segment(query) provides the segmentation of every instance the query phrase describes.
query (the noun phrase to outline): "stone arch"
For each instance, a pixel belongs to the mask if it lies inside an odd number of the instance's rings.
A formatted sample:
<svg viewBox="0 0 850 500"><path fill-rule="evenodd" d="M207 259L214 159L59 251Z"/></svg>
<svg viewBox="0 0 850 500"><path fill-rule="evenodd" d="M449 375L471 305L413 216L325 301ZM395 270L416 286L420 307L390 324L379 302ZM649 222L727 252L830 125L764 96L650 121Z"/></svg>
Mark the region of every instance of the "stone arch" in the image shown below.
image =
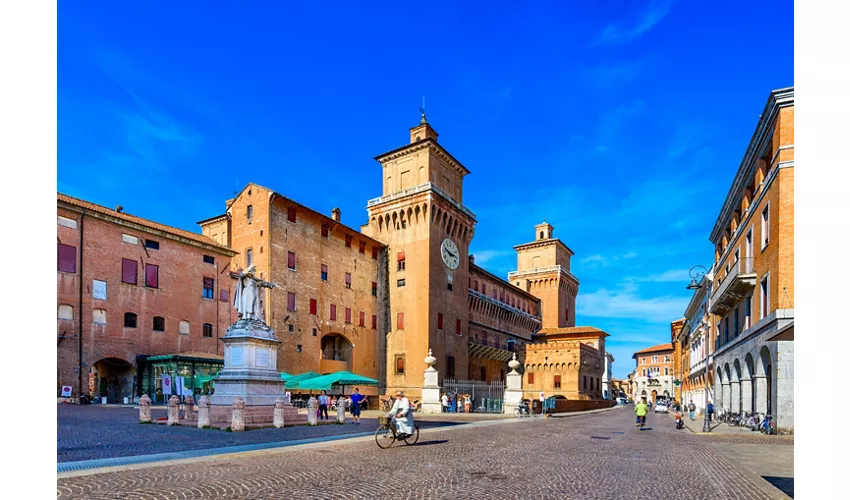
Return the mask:
<svg viewBox="0 0 850 500"><path fill-rule="evenodd" d="M414 213L412 208L409 207L407 211L407 219L409 223L412 222Z"/></svg>
<svg viewBox="0 0 850 500"><path fill-rule="evenodd" d="M449 215L447 221L447 222L444 228L446 232L446 233L450 234L451 233L451 229L454 222L453 216Z"/></svg>
<svg viewBox="0 0 850 500"><path fill-rule="evenodd" d="M385 217L385 227L387 231L389 231L391 227L390 220L391 219L390 214L385 214L384 219Z"/></svg>
<svg viewBox="0 0 850 500"><path fill-rule="evenodd" d="M104 357L92 365L91 371L94 376L94 389L98 398L106 397L108 403L123 403L123 399L128 396L132 401L133 395L133 379L136 373L136 369L132 363L120 357Z"/></svg>
<svg viewBox="0 0 850 500"><path fill-rule="evenodd" d="M752 379L755 375L755 364L751 353L747 353L744 362L745 371L744 372L747 378Z"/></svg>
<svg viewBox="0 0 850 500"><path fill-rule="evenodd" d="M445 230L447 220L449 217L447 213L448 212L443 211L442 214L442 218L440 222L440 225L443 230Z"/></svg>
<svg viewBox="0 0 850 500"><path fill-rule="evenodd" d="M344 334L337 332L329 332L321 337L320 349L321 351L320 372L323 374L342 370L351 371L352 367L353 349L353 343Z"/></svg>
<svg viewBox="0 0 850 500"><path fill-rule="evenodd" d="M736 358L733 363L733 371L734 379L732 379L736 382L740 381L742 377L742 371L740 361Z"/></svg>
<svg viewBox="0 0 850 500"><path fill-rule="evenodd" d="M722 369L723 381L727 383L731 383L732 380L731 375L731 371L730 367L728 363L726 363L723 367Z"/></svg>
<svg viewBox="0 0 850 500"><path fill-rule="evenodd" d="M772 358L768 349L767 346L763 346L759 353L759 361L756 365L756 374L759 376L765 376L769 373L767 371L768 367L772 365Z"/></svg>
<svg viewBox="0 0 850 500"><path fill-rule="evenodd" d="M419 205L418 204L415 208L414 213L415 220L418 225L420 217L421 210Z"/></svg>
<svg viewBox="0 0 850 500"><path fill-rule="evenodd" d="M398 213L394 211L392 214L392 225L393 229L398 229Z"/></svg>

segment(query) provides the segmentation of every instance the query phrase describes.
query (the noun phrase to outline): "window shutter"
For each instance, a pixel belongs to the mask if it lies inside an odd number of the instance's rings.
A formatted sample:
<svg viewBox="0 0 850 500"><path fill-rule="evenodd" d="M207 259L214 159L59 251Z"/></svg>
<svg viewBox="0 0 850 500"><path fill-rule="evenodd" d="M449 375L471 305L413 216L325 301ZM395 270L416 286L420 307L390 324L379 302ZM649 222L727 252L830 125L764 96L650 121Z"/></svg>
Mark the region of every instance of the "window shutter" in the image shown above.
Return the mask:
<svg viewBox="0 0 850 500"><path fill-rule="evenodd" d="M288 207L288 220L291 222L296 222L296 208L294 207Z"/></svg>
<svg viewBox="0 0 850 500"><path fill-rule="evenodd" d="M461 326L461 321L460 319L456 319L456 334L458 335L462 335Z"/></svg>
<svg viewBox="0 0 850 500"><path fill-rule="evenodd" d="M351 283L351 273L345 273L345 282L348 287L350 287Z"/></svg>
<svg viewBox="0 0 850 500"><path fill-rule="evenodd" d="M373 314L372 317L372 329L377 329L377 315Z"/></svg>
<svg viewBox="0 0 850 500"><path fill-rule="evenodd" d="M76 247L60 244L58 244L58 270L64 272L68 272L72 273L76 272Z"/></svg>
<svg viewBox="0 0 850 500"><path fill-rule="evenodd" d="M378 256L378 248L374 246L372 248L372 259L377 260Z"/></svg>
<svg viewBox="0 0 850 500"><path fill-rule="evenodd" d="M147 264L145 268L146 282L146 286L154 288L158 288L158 266L151 264Z"/></svg>
<svg viewBox="0 0 850 500"><path fill-rule="evenodd" d="M345 238L345 246L349 248L351 247L352 240L352 236L348 235L346 235Z"/></svg>
<svg viewBox="0 0 850 500"><path fill-rule="evenodd" d="M137 284L137 263L135 260L127 259L122 259L122 282L130 284Z"/></svg>
<svg viewBox="0 0 850 500"><path fill-rule="evenodd" d="M214 278L204 277L203 280L203 287L206 289L214 289Z"/></svg>
<svg viewBox="0 0 850 500"><path fill-rule="evenodd" d="M359 253L364 254L365 254L366 242L362 241L361 241L359 245Z"/></svg>
<svg viewBox="0 0 850 500"><path fill-rule="evenodd" d="M360 311L359 316L359 326L364 327L365 325L365 313L364 311Z"/></svg>
<svg viewBox="0 0 850 500"><path fill-rule="evenodd" d="M227 302L229 299L229 290L220 290L220 300L223 302Z"/></svg>
<svg viewBox="0 0 850 500"><path fill-rule="evenodd" d="M288 252L288 267L291 269L295 269L296 263L296 254L293 252Z"/></svg>
<svg viewBox="0 0 850 500"><path fill-rule="evenodd" d="M331 304L330 307L330 319L333 321L337 320L336 319L336 308L335 304Z"/></svg>
<svg viewBox="0 0 850 500"><path fill-rule="evenodd" d="M289 292L287 294L287 307L289 311L295 311L295 293Z"/></svg>
<svg viewBox="0 0 850 500"><path fill-rule="evenodd" d="M398 252L397 256L397 260L400 261L404 261L405 259L405 253L403 252Z"/></svg>
<svg viewBox="0 0 850 500"><path fill-rule="evenodd" d="M397 329L399 330L403 330L404 328L404 314L403 312L399 312L398 314L397 312Z"/></svg>
<svg viewBox="0 0 850 500"><path fill-rule="evenodd" d="M438 322L437 326L438 330L442 330L443 328L443 315L442 313L438 313L437 324Z"/></svg>
<svg viewBox="0 0 850 500"><path fill-rule="evenodd" d="M351 309L348 307L346 307L345 312L345 323L351 324Z"/></svg>
<svg viewBox="0 0 850 500"><path fill-rule="evenodd" d="M311 298L310 301L310 314L312 315L316 315L317 313L317 303L316 299Z"/></svg>

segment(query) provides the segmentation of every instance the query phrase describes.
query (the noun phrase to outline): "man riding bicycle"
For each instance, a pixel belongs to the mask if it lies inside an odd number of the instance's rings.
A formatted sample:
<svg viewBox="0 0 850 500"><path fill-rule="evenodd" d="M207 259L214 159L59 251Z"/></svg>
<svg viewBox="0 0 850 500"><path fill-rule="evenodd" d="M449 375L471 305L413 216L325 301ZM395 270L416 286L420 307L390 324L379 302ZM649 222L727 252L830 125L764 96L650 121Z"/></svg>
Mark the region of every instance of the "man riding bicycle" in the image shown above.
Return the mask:
<svg viewBox="0 0 850 500"><path fill-rule="evenodd" d="M414 426L413 413L408 399L404 395L403 391L399 390L395 392L395 402L386 417L391 418L397 433L397 439L403 439L413 434Z"/></svg>
<svg viewBox="0 0 850 500"><path fill-rule="evenodd" d="M636 423L638 427L642 426L646 421L646 416L648 412L648 408L645 400L642 399L639 403L635 405Z"/></svg>

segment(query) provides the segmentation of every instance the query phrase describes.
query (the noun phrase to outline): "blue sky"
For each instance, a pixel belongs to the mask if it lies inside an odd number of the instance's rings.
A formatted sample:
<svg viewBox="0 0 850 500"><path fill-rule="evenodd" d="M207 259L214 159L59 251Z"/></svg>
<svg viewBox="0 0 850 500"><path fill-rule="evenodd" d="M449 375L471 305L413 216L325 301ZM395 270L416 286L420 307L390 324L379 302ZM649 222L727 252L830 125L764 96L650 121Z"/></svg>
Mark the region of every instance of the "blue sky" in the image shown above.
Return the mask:
<svg viewBox="0 0 850 500"><path fill-rule="evenodd" d="M669 340L669 322L682 316L690 296L687 270L695 264L711 265L712 249L707 238L771 89L793 85L793 2L784 0L740 2L593 2L536 2L530 7L514 2L379 3L329 2L321 9L291 2L259 2L244 8L197 2L87 2L58 4L58 191L196 232L196 221L224 212L224 200L249 180L267 186L325 213L339 205L345 223L356 227L366 221L365 200L381 195L380 167L372 157L408 142L407 129L417 124L422 95L441 143L473 172L465 180L464 202L479 219L472 247L477 262L502 277L516 266L512 246L533 239L533 226L545 218L574 253L571 270L581 281L576 322L607 330L617 378L633 369L633 351Z"/></svg>

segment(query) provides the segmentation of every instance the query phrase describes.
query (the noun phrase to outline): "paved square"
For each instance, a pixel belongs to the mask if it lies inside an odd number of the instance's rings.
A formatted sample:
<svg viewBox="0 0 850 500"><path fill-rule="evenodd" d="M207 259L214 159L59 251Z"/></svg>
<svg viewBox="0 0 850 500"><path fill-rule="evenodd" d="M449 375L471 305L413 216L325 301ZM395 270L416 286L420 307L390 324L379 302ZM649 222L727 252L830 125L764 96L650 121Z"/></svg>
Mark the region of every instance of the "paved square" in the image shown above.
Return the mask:
<svg viewBox="0 0 850 500"><path fill-rule="evenodd" d="M630 406L598 413L565 418L500 420L423 431L419 445L379 450L371 437L350 442L220 456L94 473L60 474L57 493L60 498L128 498L133 499L232 498L259 499L292 497L303 498L564 498L587 499L633 498L674 499L752 499L785 498L780 491L725 459L712 447L712 441L683 430L675 430L670 416L649 414L647 428L638 431ZM785 444L768 444L762 446L789 446Z"/></svg>

